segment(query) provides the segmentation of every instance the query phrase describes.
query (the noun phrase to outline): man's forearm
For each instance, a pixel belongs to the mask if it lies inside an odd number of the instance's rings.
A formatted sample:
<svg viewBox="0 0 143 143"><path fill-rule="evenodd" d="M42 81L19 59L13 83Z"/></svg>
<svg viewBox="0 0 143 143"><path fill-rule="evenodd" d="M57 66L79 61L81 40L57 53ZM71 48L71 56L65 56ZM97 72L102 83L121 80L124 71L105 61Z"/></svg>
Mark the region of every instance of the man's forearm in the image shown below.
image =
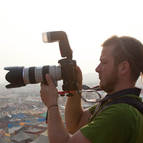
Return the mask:
<svg viewBox="0 0 143 143"><path fill-rule="evenodd" d="M83 111L81 105L81 98L80 96L76 91L72 97L68 97L66 104L65 113L65 118L66 126L68 130L70 133L74 133L76 131L80 128L80 123L79 125L81 118L81 117L83 113Z"/></svg>
<svg viewBox="0 0 143 143"><path fill-rule="evenodd" d="M48 111L48 136L50 143L64 143L68 142L68 141L70 137L70 136L67 131L61 118L59 110L57 106L55 106L51 107Z"/></svg>

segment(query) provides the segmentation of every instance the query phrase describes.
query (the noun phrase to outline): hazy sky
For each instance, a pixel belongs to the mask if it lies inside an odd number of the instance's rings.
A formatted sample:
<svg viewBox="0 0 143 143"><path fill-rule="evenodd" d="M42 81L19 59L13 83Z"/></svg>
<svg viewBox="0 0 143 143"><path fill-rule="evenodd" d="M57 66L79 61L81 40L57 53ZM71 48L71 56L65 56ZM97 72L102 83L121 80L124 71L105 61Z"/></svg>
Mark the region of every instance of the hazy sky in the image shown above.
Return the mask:
<svg viewBox="0 0 143 143"><path fill-rule="evenodd" d="M42 42L42 32L61 30L65 31L67 33L70 45L73 51L73 56L77 63L81 68L84 73L94 72L99 60L101 48L100 46L104 40L113 35L129 35L137 38L143 42L143 16L142 0L138 1L139 0L1 0L0 3L0 70L1 78L3 79L6 72L2 69L7 66L33 66L54 65L58 65L58 60L61 59L58 44L54 43L46 44Z"/></svg>

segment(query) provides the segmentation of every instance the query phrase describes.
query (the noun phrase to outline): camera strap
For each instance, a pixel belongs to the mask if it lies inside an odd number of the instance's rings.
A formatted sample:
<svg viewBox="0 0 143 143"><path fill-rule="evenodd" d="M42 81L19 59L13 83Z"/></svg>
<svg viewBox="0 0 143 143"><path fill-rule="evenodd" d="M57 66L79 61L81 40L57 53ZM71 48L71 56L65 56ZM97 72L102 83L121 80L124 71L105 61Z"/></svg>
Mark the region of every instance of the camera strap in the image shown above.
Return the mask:
<svg viewBox="0 0 143 143"><path fill-rule="evenodd" d="M99 101L96 107L92 117L91 116L91 120L100 113L104 110L111 106L112 105L117 104L121 104L121 103L130 105L135 108L142 114L143 114L143 102L140 100L139 95L140 97L143 92L143 90L142 90L138 88L133 88L128 90L124 90L112 95L108 95L103 98L103 99ZM134 96L131 96L132 95Z"/></svg>

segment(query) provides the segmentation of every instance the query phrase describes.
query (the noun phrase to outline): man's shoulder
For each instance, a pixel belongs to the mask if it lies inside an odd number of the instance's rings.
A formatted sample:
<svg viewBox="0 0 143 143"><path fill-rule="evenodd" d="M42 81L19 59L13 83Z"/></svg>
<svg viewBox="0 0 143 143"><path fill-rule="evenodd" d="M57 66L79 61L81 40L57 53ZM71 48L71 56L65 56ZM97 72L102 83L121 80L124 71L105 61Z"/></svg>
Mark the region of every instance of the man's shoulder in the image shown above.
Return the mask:
<svg viewBox="0 0 143 143"><path fill-rule="evenodd" d="M135 121L138 122L139 117L143 122L143 115L137 110L139 109L137 109L131 105L123 103L117 103L119 104L115 104L111 105L105 109L103 109L103 111L99 113L99 114L97 117L97 118L101 116L105 118L110 120L112 122L116 122L120 123L120 119L121 120L128 123L128 124L132 123L131 124L135 122Z"/></svg>
<svg viewBox="0 0 143 143"><path fill-rule="evenodd" d="M106 113L118 115L124 115L125 113L125 115L129 114L127 115L135 113L140 113L136 108L131 105L124 103L116 103L118 104L113 104L109 106L104 109L103 109L101 113Z"/></svg>
<svg viewBox="0 0 143 143"><path fill-rule="evenodd" d="M124 103L119 103L117 104L113 104L104 109L96 115L93 114L94 118L93 116L92 119L87 125L80 129L84 136L85 136L89 139L94 142L112 142L112 141L116 142L117 138L117 136L119 137L117 141L122 142L129 138L134 139L138 136L142 139L142 135L140 135L139 132L142 134L143 128L143 116L136 108L131 105ZM91 108L94 112L95 110L95 106L92 108ZM104 135L104 139L100 137L101 135L101 133L103 137ZM93 136L96 135L96 137Z"/></svg>
<svg viewBox="0 0 143 143"><path fill-rule="evenodd" d="M121 115L125 114L125 116L131 115L135 115L135 117L138 113L140 116L141 112L139 111L140 109L139 110L140 105L139 107L140 103L142 105L141 108L142 110L143 104L140 97L137 96L133 94L128 94L126 95L122 95L124 96L117 99L119 100L115 100L114 102L114 100L104 105L103 106L102 112L103 111L107 112L117 115Z"/></svg>
<svg viewBox="0 0 143 143"><path fill-rule="evenodd" d="M98 142L111 142L111 140L117 139L117 135L119 138L120 141L121 139L121 142L128 137L125 136L129 136L132 132L137 130L137 128L135 125L134 118L135 120L136 116L132 115L132 112L137 112L135 111L134 111L133 107L129 107L131 106L126 104L120 103L122 104L117 104L111 105L107 108L105 109L92 119L90 123L87 124L87 125L80 129L83 134L84 135L88 138L92 140L97 140ZM105 137L104 141L100 141L102 140L102 138L97 136L102 136L101 135ZM93 137L95 134L97 135L95 138Z"/></svg>

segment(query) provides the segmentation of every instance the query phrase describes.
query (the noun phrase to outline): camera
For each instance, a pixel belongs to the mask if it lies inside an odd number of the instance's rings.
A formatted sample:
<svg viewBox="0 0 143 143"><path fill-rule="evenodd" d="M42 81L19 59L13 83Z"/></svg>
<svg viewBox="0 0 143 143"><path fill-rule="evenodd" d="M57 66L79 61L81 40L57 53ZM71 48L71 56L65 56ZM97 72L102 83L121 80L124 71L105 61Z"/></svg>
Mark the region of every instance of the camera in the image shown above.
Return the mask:
<svg viewBox="0 0 143 143"><path fill-rule="evenodd" d="M78 90L77 85L76 63L76 61L74 60L72 60L72 53L73 53L70 47L66 33L63 31L54 31L50 32L42 33L43 41L47 43L54 42L59 42L59 46L61 55L63 58L58 61L59 65L60 66L53 66L47 65L40 67L28 67L28 68L16 66L14 67L6 67L3 69L8 70L8 72L5 77L6 79L10 84L6 85L6 88L14 88L24 86L28 84L34 84L42 82L46 83L45 75L48 74L50 75L56 86L57 86L57 81L62 80L63 80L62 90L67 91Z"/></svg>

